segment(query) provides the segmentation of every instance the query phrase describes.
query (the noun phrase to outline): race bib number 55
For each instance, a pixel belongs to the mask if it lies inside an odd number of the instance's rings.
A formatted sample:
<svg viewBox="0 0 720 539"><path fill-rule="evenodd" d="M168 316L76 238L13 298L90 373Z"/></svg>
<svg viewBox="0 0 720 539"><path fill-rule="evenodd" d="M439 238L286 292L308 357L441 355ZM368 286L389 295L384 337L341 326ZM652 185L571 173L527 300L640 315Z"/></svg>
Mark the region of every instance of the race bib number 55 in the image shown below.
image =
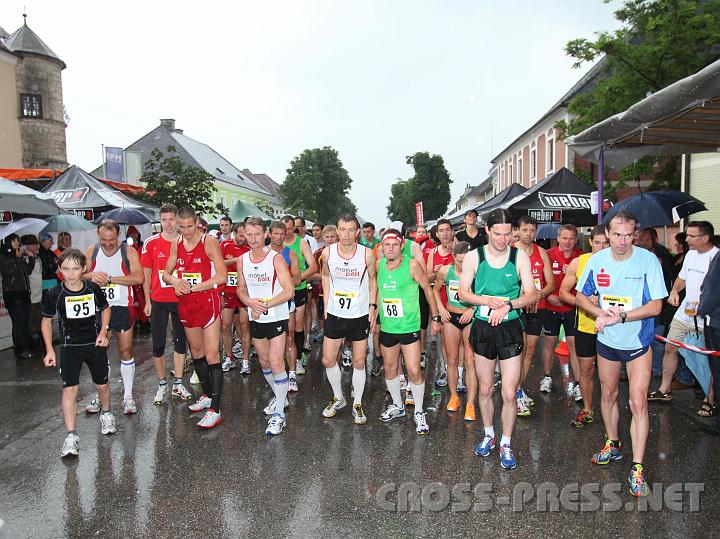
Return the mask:
<svg viewBox="0 0 720 539"><path fill-rule="evenodd" d="M201 273L183 273L182 278L184 280L192 287L199 285L202 281Z"/></svg>
<svg viewBox="0 0 720 539"><path fill-rule="evenodd" d="M95 302L94 295L90 294L89 295L75 296L70 296L65 298L66 315L68 319L77 319L88 318L95 315Z"/></svg>

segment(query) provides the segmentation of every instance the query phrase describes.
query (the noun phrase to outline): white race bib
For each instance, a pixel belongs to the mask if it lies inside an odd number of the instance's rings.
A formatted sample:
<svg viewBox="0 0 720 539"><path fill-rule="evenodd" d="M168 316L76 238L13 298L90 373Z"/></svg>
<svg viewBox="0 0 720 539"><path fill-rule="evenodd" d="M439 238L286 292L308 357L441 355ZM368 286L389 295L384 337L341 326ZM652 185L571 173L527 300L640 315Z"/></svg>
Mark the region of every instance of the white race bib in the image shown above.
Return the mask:
<svg viewBox="0 0 720 539"><path fill-rule="evenodd" d="M69 296L65 298L66 317L69 319L81 319L95 316L95 299L93 294L77 296Z"/></svg>
<svg viewBox="0 0 720 539"><path fill-rule="evenodd" d="M398 298L393 298L391 299L382 299L382 306L385 318L403 318L404 314L402 300Z"/></svg>
<svg viewBox="0 0 720 539"><path fill-rule="evenodd" d="M448 283L448 296L449 300L460 304L459 291L459 287L460 281L456 280L450 280Z"/></svg>
<svg viewBox="0 0 720 539"><path fill-rule="evenodd" d="M356 301L358 294L355 292L350 292L334 291L334 301L338 308L341 309L350 310L351 304Z"/></svg>
<svg viewBox="0 0 720 539"><path fill-rule="evenodd" d="M165 283L162 278L164 273L164 270L160 270L158 271L159 275L159 281L162 289L163 288L167 288L172 286L172 285ZM172 276L177 278L177 271L173 271Z"/></svg>
<svg viewBox="0 0 720 539"><path fill-rule="evenodd" d="M533 280L535 286L537 290L542 290L543 287L542 286L540 278L536 277L534 277Z"/></svg>
<svg viewBox="0 0 720 539"><path fill-rule="evenodd" d="M632 309L632 298L630 297L620 296L602 295L600 299L600 306L603 310L614 306L618 307L622 309L626 312Z"/></svg>
<svg viewBox="0 0 720 539"><path fill-rule="evenodd" d="M489 318L492 311L490 307L486 305L481 305L483 306L479 306L479 316L485 318ZM493 297L499 299L503 301L508 301L509 299L508 297L504 297L488 296ZM509 316L509 311L503 318L503 320L507 320Z"/></svg>
<svg viewBox="0 0 720 539"><path fill-rule="evenodd" d="M105 295L107 300L110 301L115 300L118 294L117 285L114 283L110 283L103 287L102 286L102 290Z"/></svg>
<svg viewBox="0 0 720 539"><path fill-rule="evenodd" d="M238 278L238 273L236 272L228 272L227 275L227 286L231 287L235 287L237 286Z"/></svg>
<svg viewBox="0 0 720 539"><path fill-rule="evenodd" d="M200 273L183 273L182 278L184 280L192 287L197 286L202 283L202 278Z"/></svg>

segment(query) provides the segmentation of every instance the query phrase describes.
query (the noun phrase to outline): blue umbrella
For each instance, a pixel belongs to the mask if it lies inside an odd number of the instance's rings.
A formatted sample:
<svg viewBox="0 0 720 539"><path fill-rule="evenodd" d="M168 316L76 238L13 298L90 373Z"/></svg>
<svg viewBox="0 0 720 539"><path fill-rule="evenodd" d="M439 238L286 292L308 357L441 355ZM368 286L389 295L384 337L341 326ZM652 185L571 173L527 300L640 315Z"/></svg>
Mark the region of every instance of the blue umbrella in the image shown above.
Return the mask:
<svg viewBox="0 0 720 539"><path fill-rule="evenodd" d="M603 222L607 223L616 213L622 210L628 211L636 217L640 228L668 226L691 214L707 210L702 202L683 192L668 190L643 192L615 204L606 214Z"/></svg>
<svg viewBox="0 0 720 539"><path fill-rule="evenodd" d="M95 224L99 224L103 219L111 219L116 221L120 224L140 224L153 223L152 219L142 212L136 209L130 208L117 208L103 213L93 221Z"/></svg>
<svg viewBox="0 0 720 539"><path fill-rule="evenodd" d="M684 357L687 366L693 374L704 391L705 395L709 395L711 375L708 356L688 349L681 348L677 351ZM700 334L698 335L690 333L683 341L686 345L693 345L701 348L705 347L704 335Z"/></svg>

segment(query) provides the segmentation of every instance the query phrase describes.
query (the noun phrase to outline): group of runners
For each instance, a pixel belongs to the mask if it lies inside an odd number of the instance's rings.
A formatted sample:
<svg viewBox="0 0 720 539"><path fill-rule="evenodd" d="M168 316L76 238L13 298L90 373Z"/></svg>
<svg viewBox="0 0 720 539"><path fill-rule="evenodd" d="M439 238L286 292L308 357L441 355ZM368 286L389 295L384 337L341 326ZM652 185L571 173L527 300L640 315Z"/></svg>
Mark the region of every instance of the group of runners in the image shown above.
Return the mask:
<svg viewBox="0 0 720 539"><path fill-rule="evenodd" d="M416 433L427 434L430 429L425 411L425 332L439 336L443 362L436 385L449 385L448 412L461 410L460 394L467 392L463 419L475 422L477 401L484 434L474 453L487 458L497 447L502 468L513 469L518 465L510 443L517 417L530 415L534 403L524 387L539 341L544 338L542 391L552 391L553 350L563 326L574 379L567 386L568 395L584 404L573 424L579 428L595 421L592 398L596 364L601 386L601 409L607 440L591 462L601 465L620 460L618 385L621 366L628 372L630 393L632 456L629 485L634 496L649 492L642 465L649 427L646 396L650 379L653 322L667 293L657 257L633 244L637 220L628 213L618 212L605 227L595 227L590 234L591 254L576 249L577 231L571 224L560 228L557 247L546 251L535 244L536 222L530 217L519 220L517 243L513 244L513 225L507 210L495 210L485 216L486 245L477 226L477 213L468 211L465 230L456 238L450 221L442 219L436 224L436 242L406 239L403 223L393 222L375 239L374 228L362 227L354 215L340 215L335 223L318 231L313 250L302 221L289 216L268 225L257 217L242 223L223 222L219 239L200 228L194 210L166 205L160 209L162 231L147 240L140 255L119 241L119 224L104 220L98 227L99 243L83 252L73 249L64 251L58 260L64 281L44 294L42 334L47 348L46 366L60 366L63 385L62 406L67 432L61 456L77 455L79 444L75 429L79 373L85 362L99 393L86 412L100 414L101 433L112 434L117 428L110 406L108 343L113 336L118 343L124 414L135 414L133 324L129 311L132 285L145 286L158 385L153 404L161 405L169 399L165 354L168 320L173 334L172 396L189 402L188 411L203 414L197 425L209 429L222 423L223 372L235 368L237 354L242 374L250 374L252 347L272 395L263 412L269 417L265 433L278 436L286 426L287 393L298 389L297 378L307 365L313 311L322 327L322 363L333 395L321 414L331 419L348 405L339 363L343 357L352 368L351 420L360 426L368 421L363 408L369 340L375 339L372 374L383 372L390 399L378 419L388 422L405 417L411 407ZM195 398L184 384L183 377L188 350L200 390ZM61 341L58 361L52 346L52 318L59 318ZM501 396L500 435L495 435L494 389L498 384Z"/></svg>

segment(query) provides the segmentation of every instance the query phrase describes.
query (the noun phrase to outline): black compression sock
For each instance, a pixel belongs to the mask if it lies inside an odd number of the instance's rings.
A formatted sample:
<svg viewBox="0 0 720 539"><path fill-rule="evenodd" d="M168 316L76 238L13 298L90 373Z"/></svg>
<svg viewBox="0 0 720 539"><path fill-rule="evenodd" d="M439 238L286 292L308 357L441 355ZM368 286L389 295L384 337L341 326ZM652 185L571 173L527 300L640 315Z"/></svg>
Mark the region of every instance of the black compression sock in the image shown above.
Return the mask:
<svg viewBox="0 0 720 539"><path fill-rule="evenodd" d="M208 369L208 365L207 361L205 357L201 357L193 360L195 371L200 381L203 391L204 395L210 396L211 392L211 387L209 381Z"/></svg>
<svg viewBox="0 0 720 539"><path fill-rule="evenodd" d="M220 404L223 382L223 374L221 368L221 366L218 362L217 364L208 365L211 392L209 396L211 397L211 408L216 412L220 412Z"/></svg>
<svg viewBox="0 0 720 539"><path fill-rule="evenodd" d="M304 349L304 340L305 336L304 331L299 332L295 330L294 334L294 338L295 344L299 355Z"/></svg>

